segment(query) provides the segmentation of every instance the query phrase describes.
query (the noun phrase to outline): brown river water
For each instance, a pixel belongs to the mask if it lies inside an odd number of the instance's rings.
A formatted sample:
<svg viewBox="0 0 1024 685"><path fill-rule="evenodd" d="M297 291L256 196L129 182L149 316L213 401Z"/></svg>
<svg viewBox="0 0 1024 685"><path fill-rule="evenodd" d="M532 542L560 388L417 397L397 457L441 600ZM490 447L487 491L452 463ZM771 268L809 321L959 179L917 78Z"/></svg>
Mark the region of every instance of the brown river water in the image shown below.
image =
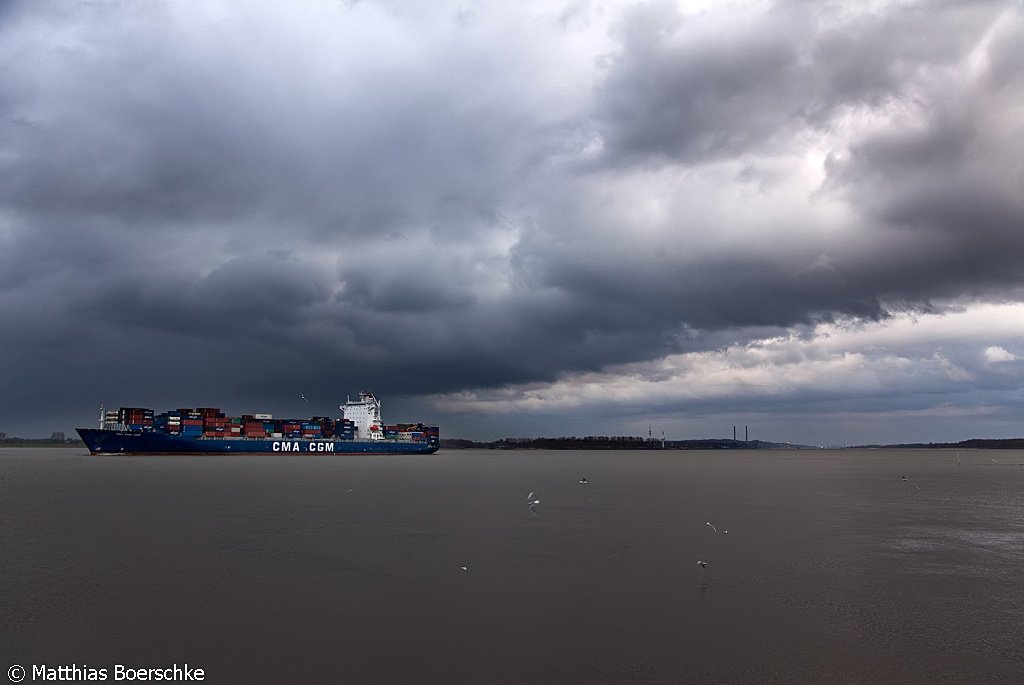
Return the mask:
<svg viewBox="0 0 1024 685"><path fill-rule="evenodd" d="M2 448L0 456L0 670L41 665L104 668L112 682L114 664L135 668L200 666L210 683L1021 683L1024 673L1024 451L962 451L945 450L733 451L519 451L443 450L431 456L94 457L79 449Z"/></svg>

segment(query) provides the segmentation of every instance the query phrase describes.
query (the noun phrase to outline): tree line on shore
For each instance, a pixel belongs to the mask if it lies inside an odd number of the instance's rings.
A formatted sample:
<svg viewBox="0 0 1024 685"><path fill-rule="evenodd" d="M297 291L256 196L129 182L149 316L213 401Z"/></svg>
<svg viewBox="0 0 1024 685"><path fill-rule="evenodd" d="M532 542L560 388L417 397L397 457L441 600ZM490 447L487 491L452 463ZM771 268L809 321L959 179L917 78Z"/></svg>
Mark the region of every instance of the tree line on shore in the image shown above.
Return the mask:
<svg viewBox="0 0 1024 685"><path fill-rule="evenodd" d="M440 447L452 449L579 449L583 450L622 449L632 450L689 449L817 449L811 446L769 442L757 440L705 439L679 440L665 440L632 436L572 436L564 437L504 438L493 441L475 441L463 439L450 439L442 438Z"/></svg>
<svg viewBox="0 0 1024 685"><path fill-rule="evenodd" d="M549 450L568 449L591 450L614 449L645 450L671 449L676 450L753 449L822 449L818 446L756 440L708 439L674 440L664 440L631 436L592 436L580 437L565 437L504 438L492 441L478 441L454 438L441 438L441 447L448 449L544 449ZM975 438L958 442L944 442L854 445L847 448L865 449L1024 449L1024 438L990 439Z"/></svg>

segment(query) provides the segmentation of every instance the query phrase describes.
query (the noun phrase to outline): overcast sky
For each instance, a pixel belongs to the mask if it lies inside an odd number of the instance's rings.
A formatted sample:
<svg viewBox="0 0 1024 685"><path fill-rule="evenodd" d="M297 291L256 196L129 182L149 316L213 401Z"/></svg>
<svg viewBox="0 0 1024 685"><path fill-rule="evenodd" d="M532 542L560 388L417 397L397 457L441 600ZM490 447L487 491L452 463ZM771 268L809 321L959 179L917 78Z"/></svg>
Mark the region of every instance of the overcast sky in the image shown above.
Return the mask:
<svg viewBox="0 0 1024 685"><path fill-rule="evenodd" d="M0 4L0 431L32 437L95 423L98 406L219 406L231 413L335 414L338 401L365 388L382 397L387 422L431 420L449 437L665 433L668 438L726 437L748 425L753 438L822 444L1024 436L1024 6L1013 0L694 2L254 1L79 2L27 0Z"/></svg>

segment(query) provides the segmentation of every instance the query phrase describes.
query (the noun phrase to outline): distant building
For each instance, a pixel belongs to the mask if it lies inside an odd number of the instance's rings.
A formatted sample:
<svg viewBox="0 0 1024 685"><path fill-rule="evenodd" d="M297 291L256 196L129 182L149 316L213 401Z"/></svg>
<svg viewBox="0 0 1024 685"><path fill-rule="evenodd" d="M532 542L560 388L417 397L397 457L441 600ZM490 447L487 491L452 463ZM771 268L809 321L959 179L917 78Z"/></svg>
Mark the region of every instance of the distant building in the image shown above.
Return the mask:
<svg viewBox="0 0 1024 685"><path fill-rule="evenodd" d="M65 442L65 433L61 431L57 431L52 433L50 438L51 442L61 442L61 443Z"/></svg>

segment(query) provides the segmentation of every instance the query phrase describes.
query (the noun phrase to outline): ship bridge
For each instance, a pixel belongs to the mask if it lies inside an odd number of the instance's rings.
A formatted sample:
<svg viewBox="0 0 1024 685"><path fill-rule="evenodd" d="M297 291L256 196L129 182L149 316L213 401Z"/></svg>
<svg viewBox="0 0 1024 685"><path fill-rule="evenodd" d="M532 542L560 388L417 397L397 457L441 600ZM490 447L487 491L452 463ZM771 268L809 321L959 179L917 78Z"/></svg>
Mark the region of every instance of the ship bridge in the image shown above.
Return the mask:
<svg viewBox="0 0 1024 685"><path fill-rule="evenodd" d="M366 392L360 392L358 399L354 401L349 397L344 404L339 406L343 418L353 421L356 429L356 440L384 440L384 435L380 409L380 401L376 399L372 393Z"/></svg>

